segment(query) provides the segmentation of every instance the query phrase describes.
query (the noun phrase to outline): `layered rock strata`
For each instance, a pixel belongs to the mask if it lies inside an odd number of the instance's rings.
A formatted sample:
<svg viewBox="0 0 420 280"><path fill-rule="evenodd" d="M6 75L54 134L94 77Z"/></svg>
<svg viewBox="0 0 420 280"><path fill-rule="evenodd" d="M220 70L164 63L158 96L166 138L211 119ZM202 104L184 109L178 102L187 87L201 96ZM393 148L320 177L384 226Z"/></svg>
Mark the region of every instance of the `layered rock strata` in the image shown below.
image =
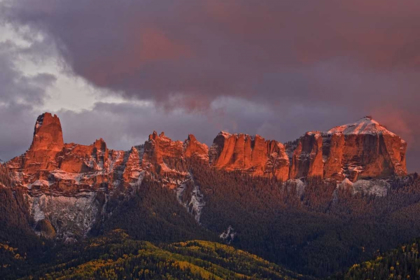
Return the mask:
<svg viewBox="0 0 420 280"><path fill-rule="evenodd" d="M167 187L184 196L191 197L191 201L182 202L195 207L194 213L198 222L205 199L200 195L199 186L194 186L192 194L184 194L186 182L193 181L186 162L192 158L209 167L229 172L234 171L254 176L268 177L283 181L291 180L304 187L303 181L309 178L317 178L350 182L346 186L358 180L378 179L393 176L407 175L405 158L407 145L405 141L368 116L355 123L336 127L326 132L308 132L297 140L283 144L274 140L266 140L258 135L254 137L242 134L219 133L210 148L198 141L192 134L184 142L172 140L163 133L159 134L153 132L144 144L132 147L128 152L109 149L103 139L96 140L92 145L66 144L63 140L63 134L59 117L46 113L38 117L35 124L33 141L28 151L24 154L9 161L1 167L11 175L12 183L7 184L25 191L30 208L30 213L35 222L35 228L54 227L55 234L71 239L68 232L78 232L84 235L88 232L97 218L104 215L105 204L117 189L127 196L140 184L145 176L150 176L160 182L162 186ZM75 223L78 230L67 230ZM56 210L63 206L67 210L63 212ZM73 223L75 219L80 222Z"/></svg>

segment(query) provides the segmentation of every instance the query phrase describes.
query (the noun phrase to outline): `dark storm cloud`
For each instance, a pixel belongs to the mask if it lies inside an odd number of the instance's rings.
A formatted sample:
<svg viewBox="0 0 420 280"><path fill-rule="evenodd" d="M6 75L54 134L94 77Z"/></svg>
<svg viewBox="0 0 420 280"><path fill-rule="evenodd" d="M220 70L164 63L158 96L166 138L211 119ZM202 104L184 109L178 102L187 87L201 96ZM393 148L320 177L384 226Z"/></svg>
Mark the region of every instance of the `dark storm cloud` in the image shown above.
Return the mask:
<svg viewBox="0 0 420 280"><path fill-rule="evenodd" d="M74 72L99 88L105 88L128 99L150 100L163 107L168 116L178 109L183 112L175 117L180 121L173 126L183 128L183 119L198 115L208 120L201 120L209 125L227 126L239 132L260 133L283 141L297 136L307 130L318 129L323 130L339 124L353 121L369 113L409 141L409 165L416 169L420 168L420 163L416 160L420 155L420 138L418 105L420 101L420 37L418 33L420 26L420 1L375 0L333 1L327 0L277 1L222 1L214 0L192 1L83 1L30 0L24 1L9 1L2 10L4 16L12 24L28 26L34 32L42 32L55 43L67 64ZM227 102L223 109L213 107L220 102ZM199 124L193 132L197 134L203 127ZM129 116L121 112L115 116ZM146 122L136 121L147 127ZM125 119L133 124L134 120Z"/></svg>
<svg viewBox="0 0 420 280"><path fill-rule="evenodd" d="M276 86L276 92L258 90L265 87L266 76L276 79L299 79L299 69L311 67L321 62L344 58L362 66L382 71L397 69L420 69L420 39L417 35L420 22L417 12L420 6L418 1L364 1L294 1L133 1L31 1L11 1L11 8L4 11L11 21L27 24L53 36L74 71L96 85L117 90L126 96L167 101L169 96L176 95L208 102L220 95L240 96L251 98L257 93L280 101L291 93L303 97L311 94L310 88L299 87L282 89L281 84ZM310 79L307 86L312 86L317 80ZM341 66L345 67L348 60L344 59Z"/></svg>
<svg viewBox="0 0 420 280"><path fill-rule="evenodd" d="M21 153L26 150L29 146L36 114L33 110L34 106L42 104L46 96L45 92L47 87L55 81L55 77L49 74L39 74L32 76L25 75L17 68L16 63L24 52L28 53L27 49L18 46L10 42L0 43L0 135L0 158L4 159L8 159Z"/></svg>

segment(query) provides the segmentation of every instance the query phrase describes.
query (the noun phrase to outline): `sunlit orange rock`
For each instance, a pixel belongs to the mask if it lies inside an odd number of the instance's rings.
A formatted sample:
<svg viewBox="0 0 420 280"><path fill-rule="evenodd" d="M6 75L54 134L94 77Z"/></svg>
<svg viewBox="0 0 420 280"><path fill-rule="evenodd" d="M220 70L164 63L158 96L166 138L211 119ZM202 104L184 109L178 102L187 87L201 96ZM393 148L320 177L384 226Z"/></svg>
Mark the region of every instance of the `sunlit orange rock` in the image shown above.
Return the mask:
<svg viewBox="0 0 420 280"><path fill-rule="evenodd" d="M326 133L314 132L310 132L296 141L287 144L289 150L293 151L291 163L290 174L290 179L310 177L331 178L339 181L348 178L352 181L362 178L385 177L393 175L407 175L405 155L407 143L395 134L391 132L370 117L365 117L355 123L339 126L332 129Z"/></svg>
<svg viewBox="0 0 420 280"><path fill-rule="evenodd" d="M139 176L140 176L142 171L143 171L141 165L141 160L142 152L141 147L132 147L130 151L129 152L125 154L126 160L123 167L124 169L123 174L123 178L124 182L130 183L134 183L138 182Z"/></svg>
<svg viewBox="0 0 420 280"><path fill-rule="evenodd" d="M149 139L144 145L144 153L143 157L142 166L144 169L149 170L158 174L164 174L173 173L177 171L186 171L185 161L183 159L183 143L180 141L173 141L168 137L165 136L163 132L159 135L154 131L153 134L149 135Z"/></svg>
<svg viewBox="0 0 420 280"><path fill-rule="evenodd" d="M54 170L57 166L55 159L56 154L61 151L64 145L61 124L58 117L49 113L44 113L38 117L35 126L33 140L29 149L22 158L22 163L25 168L34 172L41 170Z"/></svg>
<svg viewBox="0 0 420 280"><path fill-rule="evenodd" d="M154 131L145 143L134 147L128 151L109 150L103 139L96 140L92 145L64 144L60 120L56 116L46 113L38 117L35 125L33 142L26 153L5 163L12 175L16 185L25 187L32 192L64 193L69 194L87 190L112 189L117 187L128 188L138 185L146 173L170 188L177 186L191 175L188 169L188 158L198 159L203 165L226 171L237 171L254 176L261 176L280 179L284 181L290 179L304 179L316 177L341 181L345 178L354 181L361 178L382 177L407 174L405 158L407 143L368 116L355 123L336 127L327 132L309 132L297 140L284 145L274 140L267 140L257 135L253 137L243 134L231 134L224 132L218 134L210 149L190 134L184 142L172 140L163 133L159 135Z"/></svg>
<svg viewBox="0 0 420 280"><path fill-rule="evenodd" d="M230 134L222 131L215 139L209 153L210 161L210 165L218 169L229 171L242 171L257 176L266 176L275 177L280 180L287 180L289 169L289 159L282 144L276 141L267 141L263 138L259 136L252 137L244 134Z"/></svg>
<svg viewBox="0 0 420 280"><path fill-rule="evenodd" d="M344 179L343 168L343 157L345 142L345 137L341 134L334 134L326 136L324 134L323 151L323 155L325 164L324 167L324 178L332 178L341 181Z"/></svg>
<svg viewBox="0 0 420 280"><path fill-rule="evenodd" d="M208 161L208 157L209 149L207 145L199 142L194 135L190 134L187 139L187 140L184 141L184 154L186 158L196 157L203 160Z"/></svg>
<svg viewBox="0 0 420 280"><path fill-rule="evenodd" d="M61 151L64 145L63 138L62 130L60 121L58 117L49 113L44 113L38 117L35 125L33 141L29 150L31 151L48 150L57 151Z"/></svg>
<svg viewBox="0 0 420 280"><path fill-rule="evenodd" d="M323 140L322 136L320 132L308 132L302 137L297 141L297 145L293 153L291 165L290 170L290 178L295 179L305 177L318 177L323 178L324 169L323 156Z"/></svg>
<svg viewBox="0 0 420 280"><path fill-rule="evenodd" d="M328 157L326 164L326 175L332 176L334 174L340 173L338 162L341 162L342 175L353 181L359 178L384 177L394 175L406 175L406 155L407 143L398 136L388 130L370 117L365 117L354 123L336 127L330 130L324 137L326 143L331 142L330 148L326 150Z"/></svg>
<svg viewBox="0 0 420 280"><path fill-rule="evenodd" d="M87 145L69 144L65 144L63 151L59 155L58 161L60 169L66 172L75 173L91 172L97 170L101 170L106 169L109 153L106 144L103 139L100 139L95 141L92 145L86 146Z"/></svg>

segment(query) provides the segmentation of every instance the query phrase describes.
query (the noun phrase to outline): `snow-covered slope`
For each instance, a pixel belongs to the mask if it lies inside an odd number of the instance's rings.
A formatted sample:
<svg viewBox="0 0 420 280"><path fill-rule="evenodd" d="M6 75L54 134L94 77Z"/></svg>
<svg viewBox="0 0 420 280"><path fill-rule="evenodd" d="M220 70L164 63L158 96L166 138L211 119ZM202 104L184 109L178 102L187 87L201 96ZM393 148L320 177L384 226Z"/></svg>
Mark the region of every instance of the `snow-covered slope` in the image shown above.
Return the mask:
<svg viewBox="0 0 420 280"><path fill-rule="evenodd" d="M354 123L339 126L335 127L328 131L328 135L329 134L341 133L347 135L357 135L364 134L375 135L380 134L385 135L389 135L393 137L397 137L398 136L387 129L387 128L380 124L371 117L367 116L363 118Z"/></svg>

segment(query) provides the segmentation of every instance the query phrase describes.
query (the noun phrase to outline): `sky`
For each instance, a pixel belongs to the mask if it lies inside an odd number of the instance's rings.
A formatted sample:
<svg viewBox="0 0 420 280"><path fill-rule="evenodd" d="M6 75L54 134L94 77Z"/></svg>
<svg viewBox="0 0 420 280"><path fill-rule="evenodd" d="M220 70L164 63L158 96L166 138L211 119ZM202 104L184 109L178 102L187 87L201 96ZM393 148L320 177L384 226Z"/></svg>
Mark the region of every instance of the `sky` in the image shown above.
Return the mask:
<svg viewBox="0 0 420 280"><path fill-rule="evenodd" d="M102 137L110 148L128 150L131 146L143 143L154 130L161 132L176 140L184 140L192 132L199 141L210 144L219 131L254 134L284 142L293 140L312 130L324 131L338 125L354 122L368 114L408 142L408 171L420 171L420 114L418 108L420 101L420 4L418 0L362 0L342 1L320 0L281 1L232 0L104 1L22 0L18 1L0 0L0 159L7 160L22 153L30 146L36 117L46 111L58 114L62 123L65 142L89 144Z"/></svg>

